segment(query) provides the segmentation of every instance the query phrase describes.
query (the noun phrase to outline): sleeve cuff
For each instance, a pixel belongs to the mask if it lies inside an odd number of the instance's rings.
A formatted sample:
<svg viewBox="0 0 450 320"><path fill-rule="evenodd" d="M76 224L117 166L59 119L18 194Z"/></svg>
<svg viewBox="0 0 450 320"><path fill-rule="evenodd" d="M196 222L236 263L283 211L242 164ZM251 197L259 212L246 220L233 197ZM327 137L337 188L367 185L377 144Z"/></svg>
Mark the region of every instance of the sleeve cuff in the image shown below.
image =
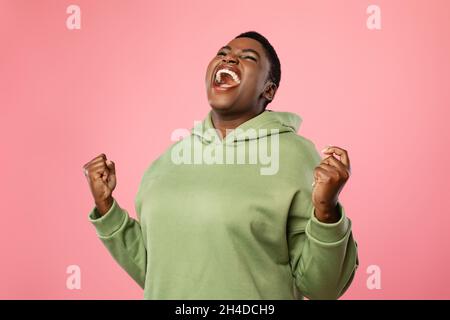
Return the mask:
<svg viewBox="0 0 450 320"><path fill-rule="evenodd" d="M318 220L314 214L314 206L312 206L311 213L311 217L307 224L306 229L306 234L320 242L327 243L333 243L338 242L344 238L348 232L351 227L351 221L347 217L344 209L340 202L338 202L337 205L341 215L340 220L334 223L325 223Z"/></svg>
<svg viewBox="0 0 450 320"><path fill-rule="evenodd" d="M88 218L91 223L95 226L98 235L102 237L106 237L111 236L114 232L118 230L124 222L126 218L127 213L121 208L115 198L113 198L113 203L111 207L105 215L101 216L96 207L93 208L89 214Z"/></svg>

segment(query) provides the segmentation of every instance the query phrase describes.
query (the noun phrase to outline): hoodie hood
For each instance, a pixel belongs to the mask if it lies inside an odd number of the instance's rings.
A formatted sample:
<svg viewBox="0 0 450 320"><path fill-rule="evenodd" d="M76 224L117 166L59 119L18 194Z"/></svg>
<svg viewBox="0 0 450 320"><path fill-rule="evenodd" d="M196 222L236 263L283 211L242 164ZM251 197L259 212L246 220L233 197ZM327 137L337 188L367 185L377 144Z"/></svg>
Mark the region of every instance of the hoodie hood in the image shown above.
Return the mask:
<svg viewBox="0 0 450 320"><path fill-rule="evenodd" d="M257 139L275 134L279 134L291 132L296 133L300 126L302 119L299 115L289 112L278 112L270 110L266 110L243 123L234 130L227 134L224 140L226 144L233 144L239 141L252 140ZM192 128L191 132L194 136L198 136L204 144L208 144L214 141L220 141L222 140L216 131L213 125L211 116L212 110L210 110L204 120L198 123ZM248 135L248 129L255 129L255 135Z"/></svg>

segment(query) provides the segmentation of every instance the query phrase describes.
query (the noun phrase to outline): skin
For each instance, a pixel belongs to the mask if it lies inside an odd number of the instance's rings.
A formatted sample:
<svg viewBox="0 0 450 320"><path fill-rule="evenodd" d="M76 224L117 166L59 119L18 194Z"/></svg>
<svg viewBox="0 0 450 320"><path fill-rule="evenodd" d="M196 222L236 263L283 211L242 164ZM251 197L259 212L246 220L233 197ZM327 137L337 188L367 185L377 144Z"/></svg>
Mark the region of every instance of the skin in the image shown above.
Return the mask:
<svg viewBox="0 0 450 320"><path fill-rule="evenodd" d="M213 124L222 137L226 136L227 130L232 130L248 120L258 115L264 111L264 103L266 99L272 101L277 90L277 85L267 78L270 70L270 63L261 44L256 40L249 38L237 38L227 43L224 48L220 48L207 67L205 81L208 101L212 109L212 118ZM350 176L350 162L347 151L336 146L332 146L322 151L326 156L314 170L314 179L312 197L315 210L314 214L319 221L326 223L334 223L340 220L340 214L337 209L338 196ZM112 193L117 183L115 164L102 153L85 164L83 169L92 193L98 212L102 215L107 214L113 203ZM241 73L241 82L239 86L223 92L216 91L213 87L213 75L215 68L220 64L228 64L237 67Z"/></svg>
<svg viewBox="0 0 450 320"><path fill-rule="evenodd" d="M233 129L264 111L263 103L266 99L273 100L277 87L273 82L266 79L270 70L270 63L265 54L264 47L257 41L250 38L238 38L231 41L225 45L232 49L219 49L208 65L205 80L208 101L212 109L212 120L215 128L221 133L222 137L226 137L226 129ZM241 82L238 87L226 92L216 92L213 87L213 73L215 69L219 64L227 64L236 66L241 72ZM242 52L246 49L250 49L256 52Z"/></svg>
<svg viewBox="0 0 450 320"><path fill-rule="evenodd" d="M314 170L314 186L312 195L312 199L315 209L315 215L318 220L325 223L333 223L338 222L341 217L337 208L338 196L350 176L351 171L350 166L350 162L347 151L336 146L330 146L321 151L327 155Z"/></svg>
<svg viewBox="0 0 450 320"><path fill-rule="evenodd" d="M107 159L106 155L102 153L98 156L94 158L84 165L83 166L83 171L87 180L98 211L102 216L108 212L113 203L112 193L116 186L117 182L115 167L115 165L113 161Z"/></svg>

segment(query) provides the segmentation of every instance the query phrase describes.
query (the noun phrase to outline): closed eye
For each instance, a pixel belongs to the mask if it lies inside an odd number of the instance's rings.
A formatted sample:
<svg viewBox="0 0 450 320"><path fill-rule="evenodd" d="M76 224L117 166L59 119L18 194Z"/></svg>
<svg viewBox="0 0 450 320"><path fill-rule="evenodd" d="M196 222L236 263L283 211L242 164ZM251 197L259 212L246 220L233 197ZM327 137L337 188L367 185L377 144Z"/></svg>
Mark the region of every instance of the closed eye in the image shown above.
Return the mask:
<svg viewBox="0 0 450 320"><path fill-rule="evenodd" d="M241 56L241 57L246 59L250 59L256 62L257 62L257 59L252 56ZM224 56L227 54L223 51L219 51L217 54L217 56Z"/></svg>
<svg viewBox="0 0 450 320"><path fill-rule="evenodd" d="M254 60L256 62L257 61L256 58L255 58L251 56L243 56L241 57L248 59L246 58Z"/></svg>

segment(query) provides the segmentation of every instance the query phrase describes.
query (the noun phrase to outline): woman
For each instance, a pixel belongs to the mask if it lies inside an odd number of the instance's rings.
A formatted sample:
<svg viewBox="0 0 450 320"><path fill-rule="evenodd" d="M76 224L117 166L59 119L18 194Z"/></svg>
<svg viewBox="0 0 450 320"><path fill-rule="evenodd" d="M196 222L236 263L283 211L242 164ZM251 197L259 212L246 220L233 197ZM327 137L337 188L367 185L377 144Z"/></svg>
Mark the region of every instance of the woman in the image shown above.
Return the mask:
<svg viewBox="0 0 450 320"><path fill-rule="evenodd" d="M99 237L115 259L144 290L144 299L304 299L337 299L347 290L358 266L357 245L352 236L351 223L338 199L339 194L350 175L350 165L347 152L339 147L330 147L323 152L328 156L322 160L311 141L296 134L302 118L292 113L266 110L266 106L273 100L280 81L280 65L276 52L266 38L255 32L246 32L236 37L220 50L208 65L206 76L206 89L211 110L203 121L194 126L189 135L175 143L148 167L143 176L135 202L138 220L132 219L111 194L117 183L115 165L103 153L83 166L96 205L89 214L89 219L95 227ZM272 163L268 166L269 149Z"/></svg>

